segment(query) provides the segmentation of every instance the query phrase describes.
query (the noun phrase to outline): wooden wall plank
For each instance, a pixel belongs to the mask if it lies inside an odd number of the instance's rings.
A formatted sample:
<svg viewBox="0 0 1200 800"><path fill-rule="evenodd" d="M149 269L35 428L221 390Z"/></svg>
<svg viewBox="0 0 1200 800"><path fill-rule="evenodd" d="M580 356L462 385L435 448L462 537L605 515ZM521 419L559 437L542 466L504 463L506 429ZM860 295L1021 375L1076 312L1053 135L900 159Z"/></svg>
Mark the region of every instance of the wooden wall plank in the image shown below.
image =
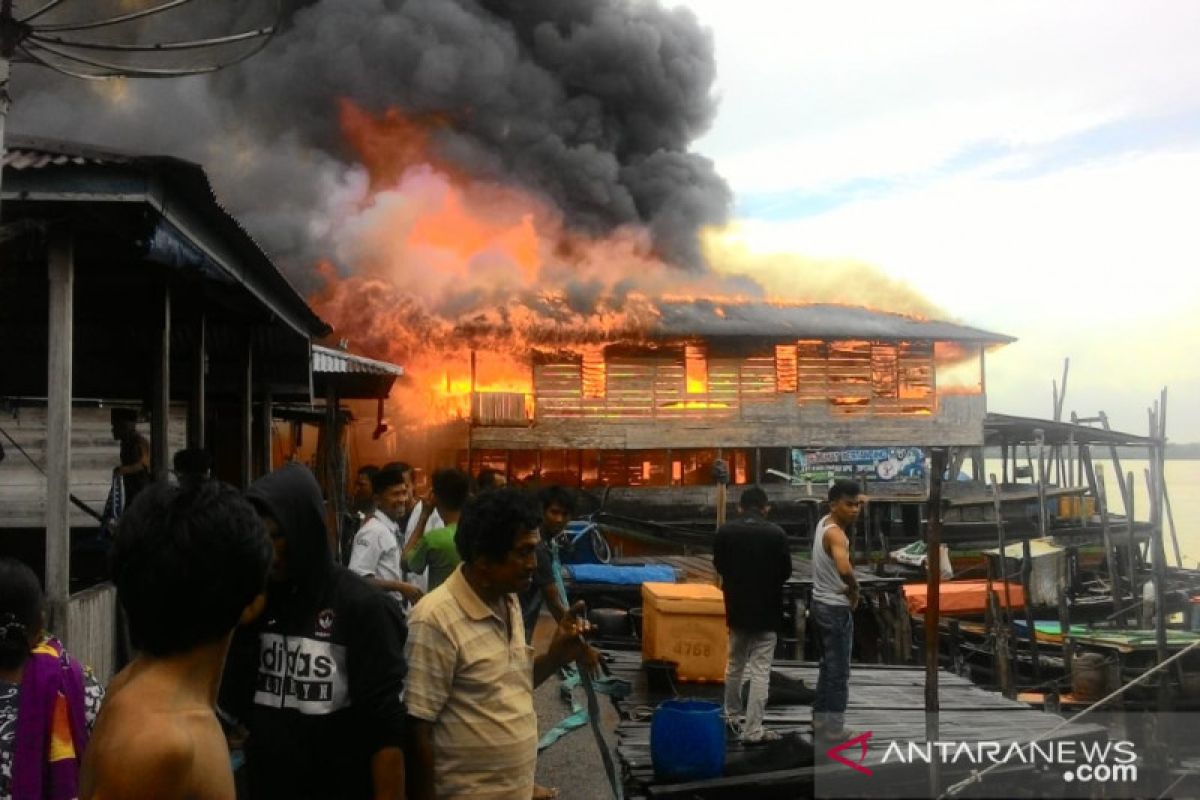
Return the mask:
<svg viewBox="0 0 1200 800"><path fill-rule="evenodd" d="M111 469L119 463L119 444L111 439L110 408L76 407L72 409L70 492L97 511L102 511L111 482ZM39 528L45 525L46 478L13 447L7 446L5 459L0 462L0 528ZM18 442L38 464L44 467L47 426L45 407L22 407L12 416L0 415L0 426ZM170 410L169 440L171 453L186 446L186 405L173 403ZM93 519L72 505L69 512L69 526L88 527L98 524ZM138 431L149 438L149 423L138 424Z"/></svg>

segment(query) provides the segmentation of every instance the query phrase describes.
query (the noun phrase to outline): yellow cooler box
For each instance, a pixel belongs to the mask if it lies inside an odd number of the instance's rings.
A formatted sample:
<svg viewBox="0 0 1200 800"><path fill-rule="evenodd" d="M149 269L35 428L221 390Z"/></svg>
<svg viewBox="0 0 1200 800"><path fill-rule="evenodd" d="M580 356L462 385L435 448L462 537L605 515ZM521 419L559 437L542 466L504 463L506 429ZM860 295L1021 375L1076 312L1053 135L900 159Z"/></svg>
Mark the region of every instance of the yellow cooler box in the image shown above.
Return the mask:
<svg viewBox="0 0 1200 800"><path fill-rule="evenodd" d="M719 588L706 584L644 583L642 587L643 607L642 653L645 660L670 660L678 663L677 675L681 681L723 681L728 651L728 630L726 624L723 594Z"/></svg>

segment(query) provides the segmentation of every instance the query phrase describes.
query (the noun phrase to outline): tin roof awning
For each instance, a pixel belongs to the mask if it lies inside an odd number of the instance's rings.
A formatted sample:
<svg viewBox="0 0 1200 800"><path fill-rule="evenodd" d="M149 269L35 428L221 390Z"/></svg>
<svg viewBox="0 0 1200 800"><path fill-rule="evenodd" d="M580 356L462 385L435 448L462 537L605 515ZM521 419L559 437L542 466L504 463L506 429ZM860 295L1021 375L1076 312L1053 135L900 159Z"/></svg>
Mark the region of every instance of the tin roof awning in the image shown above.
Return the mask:
<svg viewBox="0 0 1200 800"><path fill-rule="evenodd" d="M241 287L257 306L264 307L299 334L311 338L329 335L330 327L314 312L251 235L219 202L201 165L169 156L136 155L83 144L10 134L2 158L4 172L3 195L7 218L15 204L18 215L37 216L39 206L53 219L65 208L88 206L94 208L127 208L135 216L139 205L153 209L148 229L139 232L144 259L184 272L196 272L212 283Z"/></svg>
<svg viewBox="0 0 1200 800"><path fill-rule="evenodd" d="M312 345L312 366L315 396L326 397L331 388L340 399L366 399L383 398L388 395L396 379L404 376L404 369L398 365L349 353L341 350L318 345Z"/></svg>
<svg viewBox="0 0 1200 800"><path fill-rule="evenodd" d="M1041 429L1044 433L1044 440L1047 445L1091 445L1136 446L1148 447L1155 444L1155 440L1145 436L1074 423L994 413L987 413L984 424L986 446L999 446L1003 444L1031 443L1035 441L1035 431Z"/></svg>

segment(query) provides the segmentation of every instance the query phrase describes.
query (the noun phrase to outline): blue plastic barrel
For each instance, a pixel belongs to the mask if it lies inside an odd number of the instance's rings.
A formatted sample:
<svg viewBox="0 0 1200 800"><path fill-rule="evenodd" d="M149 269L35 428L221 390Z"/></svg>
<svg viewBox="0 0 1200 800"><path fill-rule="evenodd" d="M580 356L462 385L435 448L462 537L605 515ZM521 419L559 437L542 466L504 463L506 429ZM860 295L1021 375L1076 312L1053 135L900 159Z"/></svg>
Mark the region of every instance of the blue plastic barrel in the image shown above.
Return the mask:
<svg viewBox="0 0 1200 800"><path fill-rule="evenodd" d="M660 781L675 782L713 778L722 775L725 761L725 744L724 725L720 705L705 700L665 700L656 709L652 719L650 740L652 761L656 777Z"/></svg>

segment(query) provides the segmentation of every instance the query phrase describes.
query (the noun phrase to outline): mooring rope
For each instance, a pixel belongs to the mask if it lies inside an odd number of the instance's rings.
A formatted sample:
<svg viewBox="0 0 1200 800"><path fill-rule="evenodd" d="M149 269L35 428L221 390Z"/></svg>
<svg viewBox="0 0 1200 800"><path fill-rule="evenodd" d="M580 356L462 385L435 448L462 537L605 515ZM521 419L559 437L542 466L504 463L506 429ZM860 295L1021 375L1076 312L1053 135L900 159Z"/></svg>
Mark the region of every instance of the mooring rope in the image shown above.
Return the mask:
<svg viewBox="0 0 1200 800"><path fill-rule="evenodd" d="M1066 726L1078 723L1081 719L1134 686L1139 684L1152 675L1200 646L1200 640L1197 640L1128 683L1115 690L1107 696L1097 701L1070 719L1065 719L1058 725L1031 740L1027 744L1034 744L1054 734ZM948 788L939 798L953 797L972 784L980 782L988 774L999 767L1004 766L1004 762L997 762L981 771L972 771L968 777Z"/></svg>

